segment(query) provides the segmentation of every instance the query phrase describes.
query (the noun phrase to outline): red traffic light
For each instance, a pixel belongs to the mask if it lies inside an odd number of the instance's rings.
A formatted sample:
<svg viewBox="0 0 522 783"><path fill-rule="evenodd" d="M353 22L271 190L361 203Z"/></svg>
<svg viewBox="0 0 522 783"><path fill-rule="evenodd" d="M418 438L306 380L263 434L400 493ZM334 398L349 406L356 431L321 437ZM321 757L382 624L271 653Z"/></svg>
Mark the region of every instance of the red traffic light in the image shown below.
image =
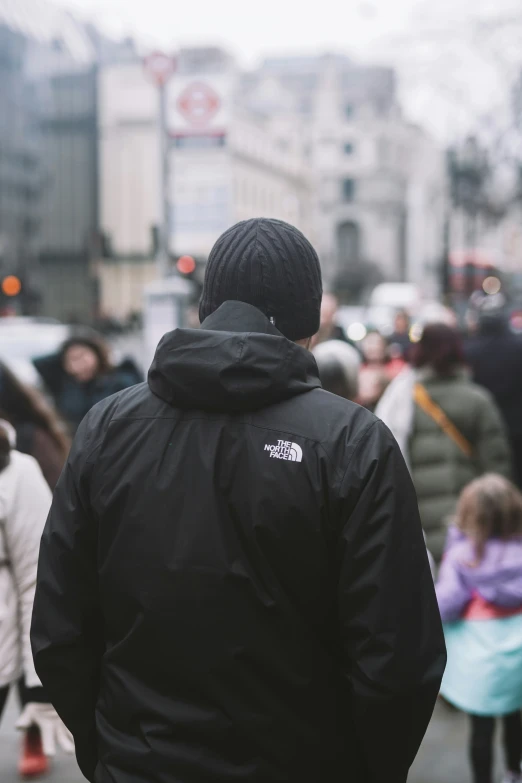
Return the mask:
<svg viewBox="0 0 522 783"><path fill-rule="evenodd" d="M19 295L22 289L22 284L19 278L14 275L9 275L3 279L1 286L2 291L5 296L12 297Z"/></svg>
<svg viewBox="0 0 522 783"><path fill-rule="evenodd" d="M177 269L181 274L188 275L192 274L196 268L196 263L195 259L191 256L187 255L182 255L178 260L176 264Z"/></svg>

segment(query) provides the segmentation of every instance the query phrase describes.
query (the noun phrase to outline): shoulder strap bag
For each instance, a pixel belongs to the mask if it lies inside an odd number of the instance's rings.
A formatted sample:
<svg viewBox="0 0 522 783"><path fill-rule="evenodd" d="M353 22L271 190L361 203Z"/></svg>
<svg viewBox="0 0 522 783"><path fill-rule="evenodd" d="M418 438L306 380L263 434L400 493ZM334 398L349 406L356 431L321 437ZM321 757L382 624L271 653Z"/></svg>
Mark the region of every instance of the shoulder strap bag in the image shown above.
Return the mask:
<svg viewBox="0 0 522 783"><path fill-rule="evenodd" d="M459 430L448 417L439 405L432 399L424 386L417 382L414 387L414 400L418 407L422 409L430 418L436 422L443 431L460 449L468 458L472 458L474 451L473 447L469 441Z"/></svg>

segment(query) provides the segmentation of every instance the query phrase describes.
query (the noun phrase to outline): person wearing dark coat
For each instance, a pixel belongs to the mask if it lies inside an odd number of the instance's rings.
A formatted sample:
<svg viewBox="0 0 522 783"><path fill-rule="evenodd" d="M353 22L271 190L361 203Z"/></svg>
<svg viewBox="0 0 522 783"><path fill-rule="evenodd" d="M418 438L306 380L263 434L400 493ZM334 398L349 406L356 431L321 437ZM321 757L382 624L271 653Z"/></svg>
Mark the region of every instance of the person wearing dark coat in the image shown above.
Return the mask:
<svg viewBox="0 0 522 783"><path fill-rule="evenodd" d="M472 372L474 381L487 389L493 397L503 417L512 449L514 472L514 477L518 486L522 487L522 339L510 331L506 317L502 311L491 311L485 310L480 316L477 335L466 343L466 360Z"/></svg>
<svg viewBox="0 0 522 783"><path fill-rule="evenodd" d="M411 478L392 434L367 410L322 390L314 358L307 348L318 327L322 288L319 262L313 247L296 228L276 220L256 219L233 226L217 242L209 257L200 309L202 329L178 329L162 337L146 383L130 388L95 406L80 425L68 464L59 482L42 540L32 633L36 669L60 716L74 736L78 761L87 780L97 783L277 783L405 782L432 713L445 665L444 639Z"/></svg>
<svg viewBox="0 0 522 783"><path fill-rule="evenodd" d="M408 313L404 310L400 310L395 314L394 325L394 331L388 339L391 351L398 356L407 361L412 347L410 335L410 318Z"/></svg>
<svg viewBox="0 0 522 783"><path fill-rule="evenodd" d="M71 338L64 343L59 353L35 359L34 364L54 402L58 411L68 423L73 434L84 417L93 406L104 399L124 389L141 382L143 378L136 366L131 360L127 360L117 367L113 367L110 362L108 348L102 340L91 336L81 337L77 336Z"/></svg>

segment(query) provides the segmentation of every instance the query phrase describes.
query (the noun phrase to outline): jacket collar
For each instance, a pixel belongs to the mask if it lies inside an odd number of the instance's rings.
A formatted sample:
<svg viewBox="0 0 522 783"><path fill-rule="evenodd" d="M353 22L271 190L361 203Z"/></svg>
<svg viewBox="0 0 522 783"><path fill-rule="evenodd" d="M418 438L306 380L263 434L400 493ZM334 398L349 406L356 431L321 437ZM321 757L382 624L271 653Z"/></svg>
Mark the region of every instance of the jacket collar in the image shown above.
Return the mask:
<svg viewBox="0 0 522 783"><path fill-rule="evenodd" d="M320 386L316 362L310 352L285 338L270 322L263 313L250 305L229 300L205 320L201 329L179 329L164 336L158 347L148 378L150 388L153 393L175 407L232 413L257 410L307 392Z"/></svg>

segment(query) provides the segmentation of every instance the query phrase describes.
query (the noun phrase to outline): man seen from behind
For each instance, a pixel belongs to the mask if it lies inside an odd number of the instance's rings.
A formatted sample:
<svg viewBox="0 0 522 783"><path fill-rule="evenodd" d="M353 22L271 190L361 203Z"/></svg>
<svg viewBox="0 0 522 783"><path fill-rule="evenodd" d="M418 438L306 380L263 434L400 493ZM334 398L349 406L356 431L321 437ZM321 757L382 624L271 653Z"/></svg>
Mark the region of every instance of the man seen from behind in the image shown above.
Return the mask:
<svg viewBox="0 0 522 783"><path fill-rule="evenodd" d="M366 410L322 390L308 345L319 326L322 287L319 260L308 240L293 227L277 220L257 219L237 224L220 237L210 254L200 308L202 329L178 329L162 338L146 383L124 391L95 406L81 425L56 493L42 542L32 635L36 669L60 716L74 735L79 765L88 781L107 783L404 783L432 714L445 662L443 635L411 480L397 445L386 427Z"/></svg>

